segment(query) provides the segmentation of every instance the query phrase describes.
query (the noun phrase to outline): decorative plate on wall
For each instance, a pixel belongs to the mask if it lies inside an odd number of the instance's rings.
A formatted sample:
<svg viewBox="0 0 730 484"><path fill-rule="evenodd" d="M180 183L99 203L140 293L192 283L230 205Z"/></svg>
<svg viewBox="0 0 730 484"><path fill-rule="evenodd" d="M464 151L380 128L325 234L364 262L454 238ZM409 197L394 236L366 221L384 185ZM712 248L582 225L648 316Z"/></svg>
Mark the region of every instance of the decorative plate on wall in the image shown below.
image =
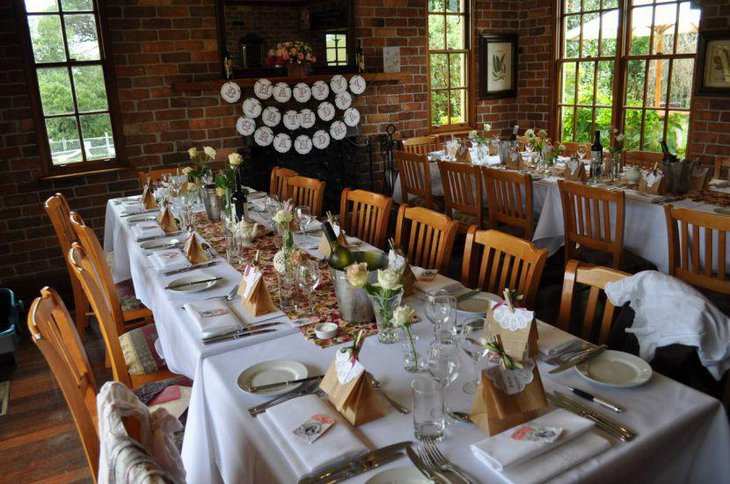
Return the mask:
<svg viewBox="0 0 730 484"><path fill-rule="evenodd" d="M342 140L346 136L347 132L347 126L341 121L335 121L330 127L330 134L333 139L338 140Z"/></svg>
<svg viewBox="0 0 730 484"><path fill-rule="evenodd" d="M275 150L280 153L285 153L291 150L292 145L292 141L289 135L284 133L280 133L275 136L273 143Z"/></svg>
<svg viewBox="0 0 730 484"><path fill-rule="evenodd" d="M316 116L314 112L309 109L304 109L299 112L300 123L301 127L307 129L312 128L315 124L316 120Z"/></svg>
<svg viewBox="0 0 730 484"><path fill-rule="evenodd" d="M346 91L348 87L348 83L345 77L340 74L335 74L332 78L330 82L330 88L335 94L339 94Z"/></svg>
<svg viewBox="0 0 730 484"><path fill-rule="evenodd" d="M266 126L273 127L277 126L280 122L282 117L280 111L276 107L270 106L263 110L262 117L263 122Z"/></svg>
<svg viewBox="0 0 730 484"><path fill-rule="evenodd" d="M221 88L221 96L225 101L229 103L233 103L238 102L241 96L241 90L240 86L236 83L231 81L227 81Z"/></svg>
<svg viewBox="0 0 730 484"><path fill-rule="evenodd" d="M284 126L288 129L292 131L297 129L301 126L301 121L300 116L298 112L294 110L289 110L284 114L283 119Z"/></svg>
<svg viewBox="0 0 730 484"><path fill-rule="evenodd" d="M243 111L246 116L253 119L258 117L262 111L262 106L259 100L255 98L247 98L243 103Z"/></svg>
<svg viewBox="0 0 730 484"><path fill-rule="evenodd" d="M313 144L312 140L306 135L299 135L295 140L294 145L296 152L302 155L305 155L312 151Z"/></svg>
<svg viewBox="0 0 730 484"><path fill-rule="evenodd" d="M254 88L254 92L259 99L265 100L270 98L273 90L271 81L267 79L260 79L255 82Z"/></svg>
<svg viewBox="0 0 730 484"><path fill-rule="evenodd" d="M349 126L354 127L358 125L361 117L358 108L351 107L345 111L343 118L345 123Z"/></svg>
<svg viewBox="0 0 730 484"><path fill-rule="evenodd" d="M325 101L320 104L317 109L317 112L320 119L327 122L333 119L335 115L335 109L333 105L329 102Z"/></svg>
<svg viewBox="0 0 730 484"><path fill-rule="evenodd" d="M294 86L293 91L293 95L296 100L301 103L305 103L309 101L312 96L312 91L310 87L306 83L300 82Z"/></svg>
<svg viewBox="0 0 730 484"><path fill-rule="evenodd" d="M236 128L237 132L243 136L248 136L254 133L256 127L256 123L253 119L241 116L237 119Z"/></svg>
<svg viewBox="0 0 730 484"><path fill-rule="evenodd" d="M319 80L314 83L312 87L312 94L315 99L319 101L323 101L329 96L330 90L328 85L323 81Z"/></svg>
<svg viewBox="0 0 730 484"><path fill-rule="evenodd" d="M346 91L336 95L335 100L335 105L341 110L346 110L351 106L352 102L352 96Z"/></svg>
<svg viewBox="0 0 730 484"><path fill-rule="evenodd" d="M273 142L274 136L272 131L269 127L263 126L256 130L254 135L254 139L258 145L263 147L268 146Z"/></svg>
<svg viewBox="0 0 730 484"><path fill-rule="evenodd" d="M318 130L313 134L312 139L314 147L321 150L327 148L330 143L330 136L328 132L324 130Z"/></svg>
<svg viewBox="0 0 730 484"><path fill-rule="evenodd" d="M353 94L358 95L362 94L366 88L366 82L364 78L360 75L354 75L349 82L350 90Z"/></svg>
<svg viewBox="0 0 730 484"><path fill-rule="evenodd" d="M281 103L286 103L291 99L292 95L292 91L288 84L283 82L279 82L274 86L273 91L273 96L275 100Z"/></svg>

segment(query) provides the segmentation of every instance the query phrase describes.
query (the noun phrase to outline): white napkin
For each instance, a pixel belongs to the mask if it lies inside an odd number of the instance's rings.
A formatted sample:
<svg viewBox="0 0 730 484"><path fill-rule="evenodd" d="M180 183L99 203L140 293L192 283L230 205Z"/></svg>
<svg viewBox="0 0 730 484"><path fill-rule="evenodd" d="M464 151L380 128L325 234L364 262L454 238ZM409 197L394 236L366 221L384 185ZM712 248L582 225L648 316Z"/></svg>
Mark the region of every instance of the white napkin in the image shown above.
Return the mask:
<svg viewBox="0 0 730 484"><path fill-rule="evenodd" d="M233 311L233 309L220 300L207 300L183 304L183 306L200 332L201 339L214 336L243 328ZM228 311L224 314L218 315L213 315L205 314L212 311Z"/></svg>
<svg viewBox="0 0 730 484"><path fill-rule="evenodd" d="M591 432L588 432L555 448L548 453L542 455L532 460L505 470L501 475L507 482L517 484L535 484L544 482L567 471L611 447L609 441L602 437Z"/></svg>
<svg viewBox="0 0 730 484"><path fill-rule="evenodd" d="M147 221L136 224L131 227L132 234L138 239L144 237L155 237L164 235L165 233L156 221Z"/></svg>
<svg viewBox="0 0 730 484"><path fill-rule="evenodd" d="M563 409L558 409L554 411L471 445L472 452L482 462L498 472L502 472L525 462L531 461L545 452L551 451L545 458L549 458L555 448L589 431L595 425L592 421L574 414ZM555 442L549 443L529 441L525 440L521 441L515 440L511 436L518 427L528 424L539 426L558 427L563 429L561 434Z"/></svg>
<svg viewBox="0 0 730 484"><path fill-rule="evenodd" d="M167 270L171 271L189 267L191 264L182 251L178 249L169 249L171 250L166 250L155 252L149 257L158 271Z"/></svg>
<svg viewBox="0 0 730 484"><path fill-rule="evenodd" d="M133 201L123 201L120 206L122 207L120 211L120 215L126 215L141 212L145 210L144 206L142 204L138 199Z"/></svg>
<svg viewBox="0 0 730 484"><path fill-rule="evenodd" d="M577 346L581 344L581 340L572 335L544 322L538 321L538 349L539 353L548 359L573 346Z"/></svg>
<svg viewBox="0 0 730 484"><path fill-rule="evenodd" d="M416 278L416 282L413 284L415 289L429 295L433 295L440 290L444 289L452 295L457 293L464 288L460 283L437 273L433 280L429 281L423 281L419 280L420 275L425 271L421 267L410 266Z"/></svg>
<svg viewBox="0 0 730 484"><path fill-rule="evenodd" d="M327 466L340 462L345 462L364 454L368 450L355 434L349 425L343 421L337 412L316 395L306 395L288 401L269 409L257 419L264 427L288 462L298 479L316 473ZM336 423L331 427L314 442L308 443L291 433L309 418L317 413L328 415L336 419Z"/></svg>
<svg viewBox="0 0 730 484"><path fill-rule="evenodd" d="M250 201L258 199L263 199L266 195L266 193L262 191L257 191L253 189L247 187L248 191L247 199Z"/></svg>

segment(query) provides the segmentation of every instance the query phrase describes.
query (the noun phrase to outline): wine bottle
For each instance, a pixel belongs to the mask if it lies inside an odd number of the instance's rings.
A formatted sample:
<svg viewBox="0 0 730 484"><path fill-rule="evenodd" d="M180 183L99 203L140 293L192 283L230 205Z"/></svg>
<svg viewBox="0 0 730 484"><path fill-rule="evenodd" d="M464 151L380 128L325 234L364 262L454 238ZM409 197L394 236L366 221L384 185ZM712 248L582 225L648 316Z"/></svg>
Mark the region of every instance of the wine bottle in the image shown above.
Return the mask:
<svg viewBox="0 0 730 484"><path fill-rule="evenodd" d="M365 55L363 47L362 49L362 44L363 43L359 42L358 47L356 51L356 55L357 69L359 73L364 73L365 71Z"/></svg>
<svg viewBox="0 0 730 484"><path fill-rule="evenodd" d="M595 183L598 177L600 177L603 164L603 147L601 143L600 131L596 129L595 134L595 140L591 148L590 177Z"/></svg>
<svg viewBox="0 0 730 484"><path fill-rule="evenodd" d="M513 142L517 140L519 128L519 125L515 125L513 129L513 131L509 139L509 141Z"/></svg>
<svg viewBox="0 0 730 484"><path fill-rule="evenodd" d="M354 255L347 248L340 245L329 221L325 221L322 225L323 231L331 247L331 251L328 262L331 267L337 270L343 270L347 267L355 262Z"/></svg>
<svg viewBox="0 0 730 484"><path fill-rule="evenodd" d="M676 155L670 153L666 140L661 140L660 144L663 155L662 164L666 166L669 163L676 161L677 159Z"/></svg>
<svg viewBox="0 0 730 484"><path fill-rule="evenodd" d="M234 219L237 223L247 218L247 199L245 190L243 188L240 178L239 169L236 167L234 174L235 181L234 184L234 191L231 196L232 214Z"/></svg>

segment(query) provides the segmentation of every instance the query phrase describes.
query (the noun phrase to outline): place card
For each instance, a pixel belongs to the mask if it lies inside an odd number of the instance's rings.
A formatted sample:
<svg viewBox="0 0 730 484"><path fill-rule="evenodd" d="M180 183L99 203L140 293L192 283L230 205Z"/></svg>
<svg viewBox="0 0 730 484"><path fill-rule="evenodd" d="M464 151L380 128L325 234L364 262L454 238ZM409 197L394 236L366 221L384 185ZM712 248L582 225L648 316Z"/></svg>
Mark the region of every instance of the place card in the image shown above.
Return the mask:
<svg viewBox="0 0 730 484"><path fill-rule="evenodd" d="M247 265L244 271L243 278L240 284L237 292L241 299L241 304L243 308L253 316L256 317L278 311L273 301L263 278L263 275L255 266Z"/></svg>

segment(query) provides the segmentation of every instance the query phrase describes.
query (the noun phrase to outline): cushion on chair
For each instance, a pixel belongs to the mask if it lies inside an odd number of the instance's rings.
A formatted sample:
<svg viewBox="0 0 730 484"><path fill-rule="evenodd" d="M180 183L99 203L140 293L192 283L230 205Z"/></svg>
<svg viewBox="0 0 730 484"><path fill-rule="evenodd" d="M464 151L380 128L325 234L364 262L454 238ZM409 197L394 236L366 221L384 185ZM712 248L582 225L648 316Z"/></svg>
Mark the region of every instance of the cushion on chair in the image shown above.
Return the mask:
<svg viewBox="0 0 730 484"><path fill-rule="evenodd" d="M140 375L150 373L154 373L166 369L166 365L157 353L154 347L155 340L159 337L154 323L145 326L134 329L120 336L119 340L121 345L126 365L127 365L130 375Z"/></svg>
<svg viewBox="0 0 730 484"><path fill-rule="evenodd" d="M145 307L143 303L137 299L134 290L132 280L131 279L115 284L117 294L120 301L121 308L123 312L142 309Z"/></svg>

